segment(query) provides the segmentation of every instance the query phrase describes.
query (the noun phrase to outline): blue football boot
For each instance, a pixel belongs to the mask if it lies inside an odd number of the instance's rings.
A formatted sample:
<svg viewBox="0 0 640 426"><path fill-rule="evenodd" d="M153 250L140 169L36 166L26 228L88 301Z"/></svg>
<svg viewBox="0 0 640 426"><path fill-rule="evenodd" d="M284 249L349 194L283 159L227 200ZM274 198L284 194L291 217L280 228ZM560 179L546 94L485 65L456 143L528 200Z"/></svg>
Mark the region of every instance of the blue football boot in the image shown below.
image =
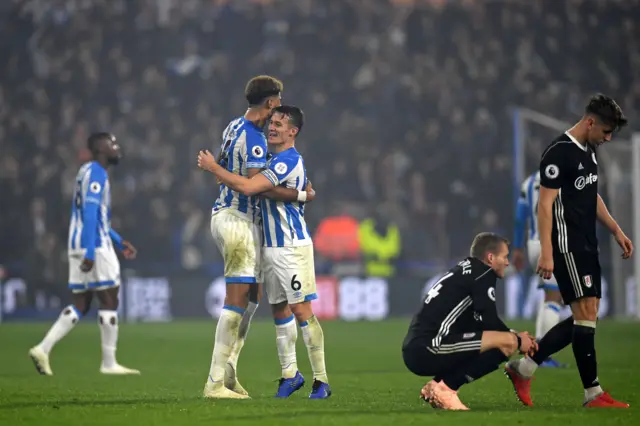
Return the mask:
<svg viewBox="0 0 640 426"><path fill-rule="evenodd" d="M279 379L279 384L277 392L275 397L280 398L286 398L288 397L303 386L305 382L304 378L298 370L293 378L283 378Z"/></svg>
<svg viewBox="0 0 640 426"><path fill-rule="evenodd" d="M312 386L312 390L309 396L310 399L325 399L330 397L332 393L329 384L320 381L315 378Z"/></svg>

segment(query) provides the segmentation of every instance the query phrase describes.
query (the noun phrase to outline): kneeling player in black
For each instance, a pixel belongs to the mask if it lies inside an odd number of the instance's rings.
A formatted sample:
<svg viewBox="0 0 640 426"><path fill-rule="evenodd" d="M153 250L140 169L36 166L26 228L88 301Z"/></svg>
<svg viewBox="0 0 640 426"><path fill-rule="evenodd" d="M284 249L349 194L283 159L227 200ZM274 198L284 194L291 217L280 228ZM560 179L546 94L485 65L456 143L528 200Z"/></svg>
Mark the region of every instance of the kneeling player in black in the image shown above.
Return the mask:
<svg viewBox="0 0 640 426"><path fill-rule="evenodd" d="M535 340L526 332L517 333L510 330L498 316L495 301L495 287L497 278L503 278L508 262L509 249L507 240L493 233L481 233L476 236L472 244L469 257L459 263L440 279L428 292L418 313L414 316L403 344L403 359L408 369L418 376L434 376L433 380L425 385L420 394L435 408L458 410L468 409L458 398L457 391L462 385L478 379L498 369L501 363L517 352L524 353L533 353L537 347Z"/></svg>
<svg viewBox="0 0 640 426"><path fill-rule="evenodd" d="M601 274L596 233L596 220L612 233L623 251L622 258L629 259L633 252L633 245L612 217L598 192L598 165L596 148L611 139L613 133L627 124L627 120L614 100L599 93L591 98L580 121L570 129L555 139L543 153L540 163L540 189L538 207L538 219L541 248L537 271L541 277L547 279L553 274L556 279L565 304L571 306L572 316L561 322L548 331L539 343L540 349L537 355L508 363L505 369L521 402L529 406L533 405L530 393L530 380L539 364L548 357L571 344L584 389L584 406L592 408L608 407L627 408L628 404L614 400L599 384L595 346L595 335L601 291Z"/></svg>

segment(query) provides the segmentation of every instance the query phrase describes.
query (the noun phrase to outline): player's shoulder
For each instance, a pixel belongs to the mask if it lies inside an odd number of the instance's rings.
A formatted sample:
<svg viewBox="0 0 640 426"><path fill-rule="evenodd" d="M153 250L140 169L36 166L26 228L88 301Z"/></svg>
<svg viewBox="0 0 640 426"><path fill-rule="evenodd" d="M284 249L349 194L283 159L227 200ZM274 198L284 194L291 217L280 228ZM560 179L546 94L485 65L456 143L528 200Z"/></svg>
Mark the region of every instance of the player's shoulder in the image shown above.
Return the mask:
<svg viewBox="0 0 640 426"><path fill-rule="evenodd" d="M488 275L491 276L495 276L495 273L492 273L492 268L487 265L483 262L476 258L472 257L467 257L458 263L451 271L456 275L467 278L470 281L476 281Z"/></svg>
<svg viewBox="0 0 640 426"><path fill-rule="evenodd" d="M293 148L284 151L273 155L270 161L271 168L281 175L287 174L299 166L302 162L302 156Z"/></svg>
<svg viewBox="0 0 640 426"><path fill-rule="evenodd" d="M108 174L105 168L96 161L90 161L82 165L79 170L78 175L83 177L84 179L97 180L103 180L107 179Z"/></svg>
<svg viewBox="0 0 640 426"><path fill-rule="evenodd" d="M542 157L543 158L552 153L555 155L561 155L567 152L570 152L573 142L566 132L553 139L543 152Z"/></svg>

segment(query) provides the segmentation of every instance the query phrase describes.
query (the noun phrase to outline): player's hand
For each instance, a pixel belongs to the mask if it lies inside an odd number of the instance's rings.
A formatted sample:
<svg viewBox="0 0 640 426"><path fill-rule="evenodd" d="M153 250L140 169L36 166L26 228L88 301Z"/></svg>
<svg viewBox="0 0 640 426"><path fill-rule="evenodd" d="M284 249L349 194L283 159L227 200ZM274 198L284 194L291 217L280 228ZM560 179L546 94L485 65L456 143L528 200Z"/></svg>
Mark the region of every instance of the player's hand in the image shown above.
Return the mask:
<svg viewBox="0 0 640 426"><path fill-rule="evenodd" d="M93 268L95 261L87 258L84 258L83 261L80 266L81 271L86 273L87 272L88 272Z"/></svg>
<svg viewBox="0 0 640 426"><path fill-rule="evenodd" d="M526 332L521 332L517 334L521 340L521 344L519 350L521 354L526 354L533 355L537 350L537 343L534 338L531 337L528 332L524 331Z"/></svg>
<svg viewBox="0 0 640 426"><path fill-rule="evenodd" d="M512 260L514 266L518 272L522 271L525 267L526 266L525 253L523 249L517 248L518 249L514 249Z"/></svg>
<svg viewBox="0 0 640 426"><path fill-rule="evenodd" d="M212 172L217 168L215 167L220 167L217 162L214 156L207 150L201 150L198 155L197 161L198 167L204 170Z"/></svg>
<svg viewBox="0 0 640 426"><path fill-rule="evenodd" d="M316 193L315 190L313 190L312 186L311 181L307 180L307 185L305 189L305 190L307 193L307 202L313 201L315 198Z"/></svg>
<svg viewBox="0 0 640 426"><path fill-rule="evenodd" d="M622 259L628 259L632 256L633 252L633 244L630 239L626 236L622 230L619 230L614 236L616 241L623 250Z"/></svg>
<svg viewBox="0 0 640 426"><path fill-rule="evenodd" d="M554 268L554 264L553 257L551 253L546 253L543 251L539 258L538 265L536 271L537 274L544 279L551 279L553 272Z"/></svg>
<svg viewBox="0 0 640 426"><path fill-rule="evenodd" d="M137 250L129 241L123 240L122 243L123 247L122 252L126 260L132 260L136 258L137 254Z"/></svg>

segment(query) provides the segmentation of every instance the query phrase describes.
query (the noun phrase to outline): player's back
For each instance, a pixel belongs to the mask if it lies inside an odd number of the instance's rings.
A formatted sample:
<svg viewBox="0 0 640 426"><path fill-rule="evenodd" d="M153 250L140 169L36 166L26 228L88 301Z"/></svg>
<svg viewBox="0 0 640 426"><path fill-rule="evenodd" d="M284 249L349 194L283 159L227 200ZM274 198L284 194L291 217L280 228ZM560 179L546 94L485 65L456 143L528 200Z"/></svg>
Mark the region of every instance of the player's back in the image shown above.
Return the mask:
<svg viewBox="0 0 640 426"><path fill-rule="evenodd" d="M540 172L536 171L528 177L521 185L521 197L526 202L527 208L527 216L528 238L530 240L539 240L537 213L539 199L540 183Z"/></svg>
<svg viewBox="0 0 640 426"><path fill-rule="evenodd" d="M262 130L252 122L243 117L238 117L230 122L223 133L223 140L221 152L221 164L230 172L247 177L249 169L263 169L266 164L266 139ZM237 192L222 183L220 189L220 194L213 207L213 213L227 209L248 220L253 221L259 218L259 202L257 196L247 196Z"/></svg>
<svg viewBox="0 0 640 426"><path fill-rule="evenodd" d="M547 147L542 156L540 169L542 186L560 190L553 206L553 222L552 241L561 253L587 251L597 252L596 221L598 186L598 172L596 151L589 145L583 145L572 138L567 132L558 137Z"/></svg>
<svg viewBox="0 0 640 426"><path fill-rule="evenodd" d="M476 258L466 258L451 269L437 282L428 291L418 312L413 318L403 344L403 348L411 344L414 340L423 339L432 339L438 336L445 336L450 333L461 332L467 332L476 328L480 328L479 319L474 317L472 293L477 279L492 269Z"/></svg>
<svg viewBox="0 0 640 426"><path fill-rule="evenodd" d="M88 233L95 234L95 247L112 247L112 243L109 235L111 210L110 189L107 171L98 162L92 161L82 165L75 178L74 193L72 203L68 242L68 249L70 254L80 253L87 248ZM84 217L85 206L89 203L98 205L98 213L96 218Z"/></svg>
<svg viewBox="0 0 640 426"><path fill-rule="evenodd" d="M270 200L263 198L261 202L264 239L265 247L287 247L311 245L312 241L304 217L304 202L287 202ZM282 152L275 154L270 158L268 168L264 173L274 184L301 191L305 190L307 180L303 157L292 147Z"/></svg>

